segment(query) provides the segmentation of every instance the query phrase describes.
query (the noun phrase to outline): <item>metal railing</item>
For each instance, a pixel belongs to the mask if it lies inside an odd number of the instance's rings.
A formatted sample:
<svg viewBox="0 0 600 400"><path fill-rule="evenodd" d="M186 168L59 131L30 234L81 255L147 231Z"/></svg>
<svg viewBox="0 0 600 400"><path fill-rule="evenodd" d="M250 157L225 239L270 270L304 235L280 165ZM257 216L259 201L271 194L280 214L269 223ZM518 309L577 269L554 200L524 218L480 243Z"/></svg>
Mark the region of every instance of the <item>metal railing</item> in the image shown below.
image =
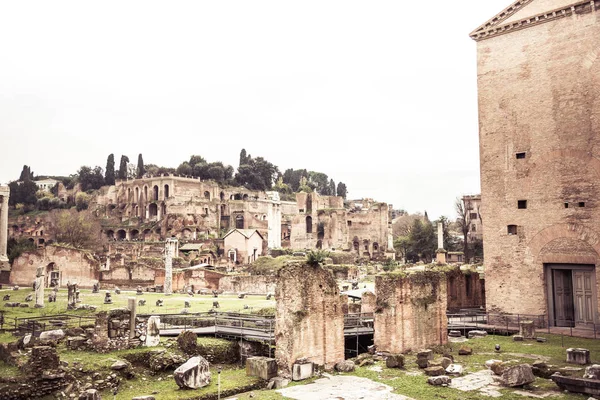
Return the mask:
<svg viewBox="0 0 600 400"><path fill-rule="evenodd" d="M87 316L67 314L56 314L54 315L35 317L28 317L14 318L14 332L19 335L33 334L31 336L39 336L42 332L60 329L64 329L76 327L89 326L95 326L95 316Z"/></svg>

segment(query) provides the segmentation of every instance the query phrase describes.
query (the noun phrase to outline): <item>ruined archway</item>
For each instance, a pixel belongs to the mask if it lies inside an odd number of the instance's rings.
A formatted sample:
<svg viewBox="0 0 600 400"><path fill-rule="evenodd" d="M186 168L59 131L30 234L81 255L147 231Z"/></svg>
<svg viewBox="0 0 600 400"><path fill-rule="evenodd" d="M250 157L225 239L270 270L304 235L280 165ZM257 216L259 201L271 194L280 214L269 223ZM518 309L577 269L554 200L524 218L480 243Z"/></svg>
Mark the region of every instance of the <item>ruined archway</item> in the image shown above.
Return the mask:
<svg viewBox="0 0 600 400"><path fill-rule="evenodd" d="M139 230L135 229L134 229L130 231L130 239L133 240L137 240L139 237Z"/></svg>
<svg viewBox="0 0 600 400"><path fill-rule="evenodd" d="M169 198L170 194L169 190L170 190L169 186L170 185L166 184L164 186L164 200L167 200Z"/></svg>
<svg viewBox="0 0 600 400"><path fill-rule="evenodd" d="M154 201L158 201L159 199L159 189L157 185L156 184L153 188L153 199Z"/></svg>
<svg viewBox="0 0 600 400"><path fill-rule="evenodd" d="M155 217L158 215L158 207L156 203L151 203L149 206L149 216L150 218Z"/></svg>
<svg viewBox="0 0 600 400"><path fill-rule="evenodd" d="M120 240L125 240L126 238L126 231L122 229L117 231L117 239Z"/></svg>
<svg viewBox="0 0 600 400"><path fill-rule="evenodd" d="M236 215L235 219L235 223L236 229L244 229L244 219L243 215Z"/></svg>
<svg viewBox="0 0 600 400"><path fill-rule="evenodd" d="M115 232L112 230L107 230L105 234L106 234L107 239L112 240L116 239L115 238Z"/></svg>
<svg viewBox="0 0 600 400"><path fill-rule="evenodd" d="M313 232L312 222L312 218L311 216L307 216L306 219L306 233L309 234Z"/></svg>
<svg viewBox="0 0 600 400"><path fill-rule="evenodd" d="M204 197L206 200L210 200L211 197L209 192L207 191L204 192Z"/></svg>

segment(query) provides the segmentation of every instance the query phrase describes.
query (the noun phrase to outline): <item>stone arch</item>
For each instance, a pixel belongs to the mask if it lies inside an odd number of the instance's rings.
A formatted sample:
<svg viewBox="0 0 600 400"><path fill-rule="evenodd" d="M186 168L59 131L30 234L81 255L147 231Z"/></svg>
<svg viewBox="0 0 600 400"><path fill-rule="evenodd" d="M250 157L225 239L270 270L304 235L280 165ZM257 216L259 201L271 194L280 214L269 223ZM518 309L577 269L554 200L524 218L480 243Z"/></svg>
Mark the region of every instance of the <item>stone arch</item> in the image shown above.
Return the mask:
<svg viewBox="0 0 600 400"><path fill-rule="evenodd" d="M105 233L107 238L110 240L114 240L115 236L115 232L112 230L107 230Z"/></svg>
<svg viewBox="0 0 600 400"><path fill-rule="evenodd" d="M182 239L190 239L192 236L192 231L190 229L186 228L184 228L183 230L182 228L181 235Z"/></svg>
<svg viewBox="0 0 600 400"><path fill-rule="evenodd" d="M312 233L313 229L312 224L312 218L311 216L307 216L306 219L306 233Z"/></svg>
<svg viewBox="0 0 600 400"><path fill-rule="evenodd" d="M158 185L155 185L153 188L153 195L152 200L157 201L159 200L159 189Z"/></svg>
<svg viewBox="0 0 600 400"><path fill-rule="evenodd" d="M211 199L210 192L206 191L204 193L204 197L206 200L210 200Z"/></svg>
<svg viewBox="0 0 600 400"><path fill-rule="evenodd" d="M119 240L125 240L126 238L126 231L122 229L121 229L116 232L118 241Z"/></svg>
<svg viewBox="0 0 600 400"><path fill-rule="evenodd" d="M243 201L247 201L248 199L248 194L244 194L242 197L242 199Z"/></svg>
<svg viewBox="0 0 600 400"><path fill-rule="evenodd" d="M148 208L149 208L149 216L152 217L156 217L158 214L158 207L156 203L151 203Z"/></svg>
<svg viewBox="0 0 600 400"><path fill-rule="evenodd" d="M130 239L133 240L137 240L139 236L139 230L135 229L134 229L130 231Z"/></svg>
<svg viewBox="0 0 600 400"><path fill-rule="evenodd" d="M373 251L375 252L379 251L379 246L378 242L374 242L373 245Z"/></svg>
<svg viewBox="0 0 600 400"><path fill-rule="evenodd" d="M148 186L146 185L145 184L143 192L144 200L144 201L148 201Z"/></svg>
<svg viewBox="0 0 600 400"><path fill-rule="evenodd" d="M135 193L134 198L134 202L136 203L140 201L139 195L140 193L139 187L136 187L134 191Z"/></svg>
<svg viewBox="0 0 600 400"><path fill-rule="evenodd" d="M237 214L235 218L235 225L236 229L244 229L244 216L240 214Z"/></svg>
<svg viewBox="0 0 600 400"><path fill-rule="evenodd" d="M364 239L363 242L363 246L365 251L368 251L369 249L369 241L368 239Z"/></svg>
<svg viewBox="0 0 600 400"><path fill-rule="evenodd" d="M353 239L353 247L355 251L360 251L359 245L360 247L360 245L358 237L355 236Z"/></svg>
<svg viewBox="0 0 600 400"><path fill-rule="evenodd" d="M539 232L529 241L528 246L529 250L534 258L538 258L540 255L544 247L557 239L571 239L587 243L597 254L600 254L600 234L593 230L583 225L577 224L556 224L544 229Z"/></svg>
<svg viewBox="0 0 600 400"><path fill-rule="evenodd" d="M225 199L225 194L224 192L220 192L220 201L224 201Z"/></svg>
<svg viewBox="0 0 600 400"><path fill-rule="evenodd" d="M169 198L170 194L170 189L168 184L165 184L164 186L164 190L163 194L164 196L164 200L167 200Z"/></svg>
<svg viewBox="0 0 600 400"><path fill-rule="evenodd" d="M127 202L132 202L133 198L132 200L132 193L131 188L128 188L127 191Z"/></svg>

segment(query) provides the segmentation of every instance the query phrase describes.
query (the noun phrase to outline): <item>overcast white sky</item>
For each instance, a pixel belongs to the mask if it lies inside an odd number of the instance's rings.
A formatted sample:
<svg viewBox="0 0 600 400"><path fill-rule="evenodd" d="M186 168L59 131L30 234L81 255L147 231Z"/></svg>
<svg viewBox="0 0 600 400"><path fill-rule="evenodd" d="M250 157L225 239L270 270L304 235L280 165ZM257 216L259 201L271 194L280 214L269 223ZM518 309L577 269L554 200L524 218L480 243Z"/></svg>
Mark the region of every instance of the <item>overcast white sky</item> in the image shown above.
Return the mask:
<svg viewBox="0 0 600 400"><path fill-rule="evenodd" d="M347 184L350 198L370 197L413 212L426 210L433 219L443 214L454 217L453 203L456 196L479 192L479 170L476 71L476 45L467 34L508 5L510 0L355 1L351 0L256 1L26 1L0 0L0 183L18 179L23 163L31 166L36 175L70 175L82 165L105 167L107 155L114 152L117 164L122 153L135 162L141 152L145 162L174 167L194 154L237 167L240 149L245 148L252 156L263 156L283 170L290 168L320 171Z"/></svg>

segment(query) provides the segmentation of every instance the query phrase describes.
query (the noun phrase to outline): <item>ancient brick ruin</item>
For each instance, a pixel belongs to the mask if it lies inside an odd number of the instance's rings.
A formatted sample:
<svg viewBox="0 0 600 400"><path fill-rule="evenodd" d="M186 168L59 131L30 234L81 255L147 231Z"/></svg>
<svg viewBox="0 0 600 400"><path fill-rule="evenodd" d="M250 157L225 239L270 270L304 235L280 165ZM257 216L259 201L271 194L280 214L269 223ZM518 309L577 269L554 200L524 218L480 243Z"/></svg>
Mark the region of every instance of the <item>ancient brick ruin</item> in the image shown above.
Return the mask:
<svg viewBox="0 0 600 400"><path fill-rule="evenodd" d="M434 271L421 271L408 274L386 274L377 276L375 289L377 298L374 319L374 343L379 351L385 351L393 353L401 353L411 350L415 351L428 346L445 344L447 340L446 295L446 276L444 272Z"/></svg>
<svg viewBox="0 0 600 400"><path fill-rule="evenodd" d="M305 359L319 365L331 368L338 362L344 360L344 329L343 298L340 294L337 284L331 272L319 266L313 266L302 263L291 263L278 271L278 281L276 294L277 302L277 316L275 328L275 336L277 344L276 357L280 370L287 374L291 373L292 366L297 360Z"/></svg>

